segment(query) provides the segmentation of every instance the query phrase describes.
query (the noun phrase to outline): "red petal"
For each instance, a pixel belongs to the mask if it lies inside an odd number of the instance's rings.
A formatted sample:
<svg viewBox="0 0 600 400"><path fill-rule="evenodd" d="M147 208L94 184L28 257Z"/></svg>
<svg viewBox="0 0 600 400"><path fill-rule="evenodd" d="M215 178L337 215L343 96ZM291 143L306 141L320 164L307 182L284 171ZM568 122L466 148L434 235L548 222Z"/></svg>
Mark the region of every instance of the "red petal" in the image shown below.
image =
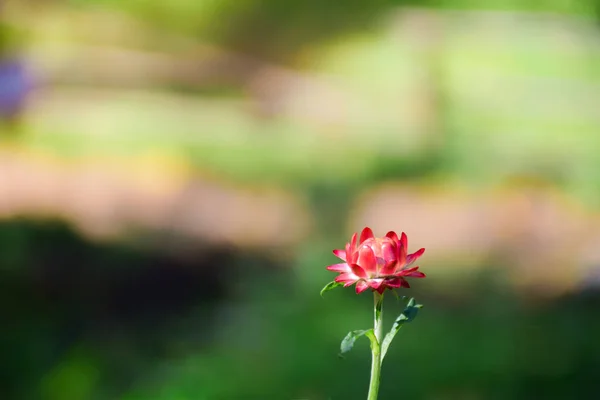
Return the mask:
<svg viewBox="0 0 600 400"><path fill-rule="evenodd" d="M409 283L403 278L398 276L385 280L385 285L390 287L393 288L398 288L403 287L410 288L410 287Z"/></svg>
<svg viewBox="0 0 600 400"><path fill-rule="evenodd" d="M360 279L352 273L348 272L349 273L343 273L337 276L334 280L336 282L342 282L344 283L348 282L352 284L353 283Z"/></svg>
<svg viewBox="0 0 600 400"><path fill-rule="evenodd" d="M377 263L375 255L371 247L365 245L360 248L359 253L358 260L358 264L369 274L377 274Z"/></svg>
<svg viewBox="0 0 600 400"><path fill-rule="evenodd" d="M352 263L356 264L358 257L358 251L357 253L356 249L350 250L350 244L348 244L346 252L346 262L348 263Z"/></svg>
<svg viewBox="0 0 600 400"><path fill-rule="evenodd" d="M425 251L425 248L421 248L416 252L407 256L406 260L406 264L409 265L416 261Z"/></svg>
<svg viewBox="0 0 600 400"><path fill-rule="evenodd" d="M387 237L391 239L395 242L398 242L399 240L397 234L393 231L391 231L387 233L386 236Z"/></svg>
<svg viewBox="0 0 600 400"><path fill-rule="evenodd" d="M360 238L360 243L362 244L365 240L369 239L374 238L374 235L372 231L369 227L365 227L361 233Z"/></svg>
<svg viewBox="0 0 600 400"><path fill-rule="evenodd" d="M395 270L397 265L396 260L392 260L384 265L381 269L379 273L381 274L379 275L390 275L394 274Z"/></svg>
<svg viewBox="0 0 600 400"><path fill-rule="evenodd" d="M403 276L415 271L420 267L417 266L415 267L414 267L402 269L394 273L396 274L393 275L399 276Z"/></svg>
<svg viewBox="0 0 600 400"><path fill-rule="evenodd" d="M418 270L419 266L415 266L417 267L414 267L403 270L398 271L395 275L395 276L400 277L409 277L422 278L426 277L426 275Z"/></svg>
<svg viewBox="0 0 600 400"><path fill-rule="evenodd" d="M397 259L397 247L395 242L387 240L383 242L381 249L382 255L385 262L396 261Z"/></svg>
<svg viewBox="0 0 600 400"><path fill-rule="evenodd" d="M376 279L371 279L367 281L368 285L372 288L378 290L384 281L384 279L380 278Z"/></svg>
<svg viewBox="0 0 600 400"><path fill-rule="evenodd" d="M352 249L350 243L347 243L345 249L345 257L346 255L345 261L348 263L356 263L355 249Z"/></svg>
<svg viewBox="0 0 600 400"><path fill-rule="evenodd" d="M351 272L351 269L347 263L341 263L337 264L334 264L326 267L327 270L338 272Z"/></svg>
<svg viewBox="0 0 600 400"><path fill-rule="evenodd" d="M356 293L359 294L363 292L369 288L369 285L363 280L356 282Z"/></svg>
<svg viewBox="0 0 600 400"><path fill-rule="evenodd" d="M402 285L401 278L397 277L393 277L395 278L386 279L385 284L387 286L391 288L400 288Z"/></svg>
<svg viewBox="0 0 600 400"><path fill-rule="evenodd" d="M344 261L348 261L346 259L346 251L342 250L335 249L337 250L333 250L333 254Z"/></svg>
<svg viewBox="0 0 600 400"><path fill-rule="evenodd" d="M384 290L385 291L387 287L386 285L382 285L377 289L376 289L379 294L383 294Z"/></svg>
<svg viewBox="0 0 600 400"><path fill-rule="evenodd" d="M364 269L360 265L354 264L349 264L349 266L351 269L353 274L359 278L365 279L367 278L367 274Z"/></svg>
<svg viewBox="0 0 600 400"><path fill-rule="evenodd" d="M401 238L398 244L398 264L403 266L406 262L407 248L407 237L405 233L404 232L401 234Z"/></svg>
<svg viewBox="0 0 600 400"><path fill-rule="evenodd" d="M400 242L405 249L407 249L408 245L407 240L407 235L403 232L402 231Z"/></svg>
<svg viewBox="0 0 600 400"><path fill-rule="evenodd" d="M357 244L357 235L358 234L354 233L351 239L350 244L350 252L354 252L356 250Z"/></svg>

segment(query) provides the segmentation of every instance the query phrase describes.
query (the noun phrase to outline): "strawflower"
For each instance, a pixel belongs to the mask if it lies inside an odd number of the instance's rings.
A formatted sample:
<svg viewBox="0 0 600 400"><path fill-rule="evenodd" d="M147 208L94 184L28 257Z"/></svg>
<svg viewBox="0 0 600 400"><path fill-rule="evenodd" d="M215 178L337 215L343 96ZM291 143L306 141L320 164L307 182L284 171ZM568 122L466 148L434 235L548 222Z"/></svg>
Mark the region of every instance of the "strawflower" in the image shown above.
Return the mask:
<svg viewBox="0 0 600 400"><path fill-rule="evenodd" d="M425 274L418 270L419 266L413 266L414 262L426 251L422 248L412 254L408 254L408 240L406 234L402 233L400 237L393 231L388 232L384 237L375 237L372 230L367 227L362 230L358 241L356 232L343 250L333 250L334 255L345 262L331 265L325 268L340 274L322 289L321 294L338 286L348 287L354 285L356 293L359 294L369 289L374 293L374 328L366 330L357 330L349 332L341 344L341 354L351 350L356 339L363 335L371 340L372 359L371 376L367 400L377 400L382 362L391 342L400 328L407 322L411 322L416 316L422 305L416 303L413 297L409 300L404 310L395 321L392 328L384 338L382 329L383 323L383 295L387 288L395 293L395 289L411 287L405 278L424 278Z"/></svg>
<svg viewBox="0 0 600 400"><path fill-rule="evenodd" d="M379 238L375 237L371 229L367 227L362 232L358 243L356 232L352 237L350 243L346 244L345 250L334 250L333 253L345 263L329 265L326 269L341 273L335 278L335 282L342 283L345 287L356 284L356 294L361 293L369 288L382 294L385 290L403 287L409 288L410 286L405 277L424 278L425 274L419 271L418 266L410 267L424 252L424 247L412 254L407 254L407 237L404 232L399 239L396 233L392 231L388 232L385 237Z"/></svg>

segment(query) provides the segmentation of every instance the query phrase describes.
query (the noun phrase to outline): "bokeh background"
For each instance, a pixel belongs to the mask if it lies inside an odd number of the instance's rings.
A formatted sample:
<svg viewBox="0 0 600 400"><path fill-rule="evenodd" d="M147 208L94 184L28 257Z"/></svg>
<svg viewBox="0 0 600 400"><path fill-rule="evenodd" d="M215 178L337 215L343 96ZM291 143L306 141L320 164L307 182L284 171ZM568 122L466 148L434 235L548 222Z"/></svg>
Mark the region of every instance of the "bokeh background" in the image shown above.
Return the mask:
<svg viewBox="0 0 600 400"><path fill-rule="evenodd" d="M319 290L335 276L323 267L336 262L330 250L342 247L352 234L369 224L380 236L391 229L408 233L410 249L428 248L420 264L429 277L405 291L426 305L415 322L401 331L384 363L381 399L597 399L600 365L600 3L596 0L414 0L243 0L4 0L0 7L0 393L1 399L84 400L108 399L197 400L326 400L366 398L370 362L367 340L361 340L345 360L338 359L339 343L348 331L371 326L371 297L337 289L320 298ZM385 314L389 325L402 306L388 295Z"/></svg>

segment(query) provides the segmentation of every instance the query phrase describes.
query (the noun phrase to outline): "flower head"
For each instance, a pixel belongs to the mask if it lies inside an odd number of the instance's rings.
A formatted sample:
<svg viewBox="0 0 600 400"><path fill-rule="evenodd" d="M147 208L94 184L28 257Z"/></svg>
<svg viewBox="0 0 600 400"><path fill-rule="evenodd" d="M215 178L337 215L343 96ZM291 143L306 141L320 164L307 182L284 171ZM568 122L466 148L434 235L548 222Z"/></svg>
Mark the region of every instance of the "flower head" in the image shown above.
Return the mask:
<svg viewBox="0 0 600 400"><path fill-rule="evenodd" d="M380 293L384 292L386 288L392 289L403 287L410 288L409 284L405 277L424 278L425 274L419 271L418 266L410 267L424 252L424 247L412 254L407 254L407 234L402 233L400 239L395 232L391 231L381 238L375 237L371 229L366 226L362 232L358 241L356 232L352 237L350 243L346 244L345 250L334 250L333 254L345 262L328 266L326 269L340 273L334 280L343 284L345 288L356 283L356 294L361 293L369 288Z"/></svg>

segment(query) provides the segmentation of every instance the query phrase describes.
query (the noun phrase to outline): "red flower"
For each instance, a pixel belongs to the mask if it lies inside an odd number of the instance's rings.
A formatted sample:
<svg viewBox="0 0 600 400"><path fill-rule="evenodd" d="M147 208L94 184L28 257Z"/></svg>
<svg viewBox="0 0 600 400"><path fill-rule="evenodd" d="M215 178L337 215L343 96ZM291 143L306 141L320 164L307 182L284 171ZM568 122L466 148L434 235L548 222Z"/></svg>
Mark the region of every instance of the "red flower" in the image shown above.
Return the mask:
<svg viewBox="0 0 600 400"><path fill-rule="evenodd" d="M370 288L382 294L386 288L391 289L410 286L404 277L424 278L425 274L419 271L418 266L410 267L424 252L424 247L414 253L407 255L407 236L403 232L400 239L394 231L388 232L385 237L376 238L370 228L366 227L362 232L357 246L357 233L352 236L350 243L346 244L345 250L334 250L333 254L345 262L328 266L326 269L341 273L335 278L336 282L343 283L345 288L356 283L356 293L358 294Z"/></svg>

